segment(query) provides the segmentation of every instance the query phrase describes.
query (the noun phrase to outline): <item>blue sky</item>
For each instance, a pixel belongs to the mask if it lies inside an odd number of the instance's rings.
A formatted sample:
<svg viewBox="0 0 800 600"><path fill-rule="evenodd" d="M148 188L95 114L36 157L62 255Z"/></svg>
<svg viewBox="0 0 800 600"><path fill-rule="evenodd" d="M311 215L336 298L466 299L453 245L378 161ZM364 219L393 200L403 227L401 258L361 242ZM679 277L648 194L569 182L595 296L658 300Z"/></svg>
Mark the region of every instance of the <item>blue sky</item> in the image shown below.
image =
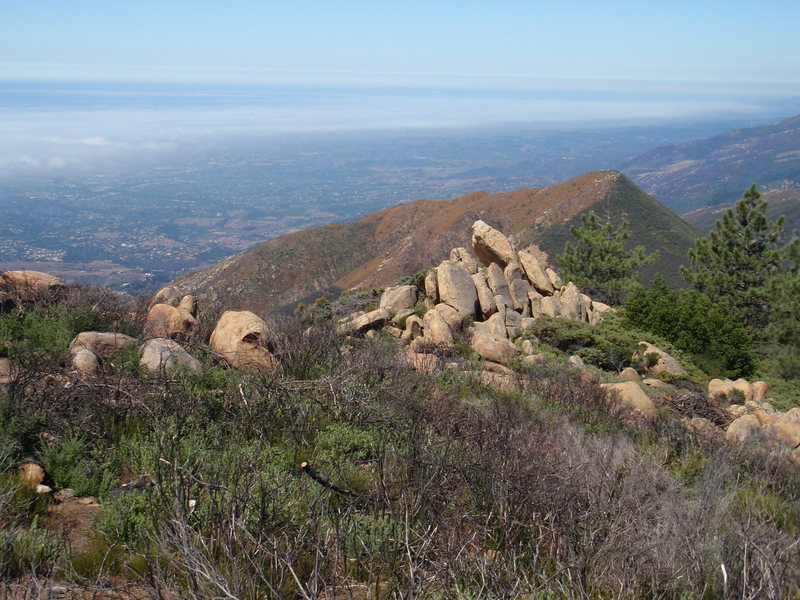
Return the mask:
<svg viewBox="0 0 800 600"><path fill-rule="evenodd" d="M800 1L766 0L759 2L731 0L623 1L474 1L380 2L300 0L296 2L177 0L123 2L114 0L4 1L0 26L0 79L61 79L143 81L329 82L393 84L445 84L487 87L526 86L541 78L593 80L773 83L796 89L800 82Z"/></svg>

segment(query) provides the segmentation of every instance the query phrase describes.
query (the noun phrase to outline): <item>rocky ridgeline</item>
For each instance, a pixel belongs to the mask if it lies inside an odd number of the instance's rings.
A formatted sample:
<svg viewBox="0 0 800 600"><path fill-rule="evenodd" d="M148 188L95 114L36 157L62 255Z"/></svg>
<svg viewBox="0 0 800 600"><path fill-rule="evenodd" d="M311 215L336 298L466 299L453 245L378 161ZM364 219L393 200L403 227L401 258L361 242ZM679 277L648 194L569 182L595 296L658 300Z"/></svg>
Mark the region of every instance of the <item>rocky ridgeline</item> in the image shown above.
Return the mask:
<svg viewBox="0 0 800 600"><path fill-rule="evenodd" d="M602 313L615 310L603 303L595 302L570 282L564 285L557 273L545 265L540 251L535 247L518 251L504 234L481 221L476 221L472 228L473 254L464 248L452 249L449 260L443 261L426 275L424 300L427 310L421 318L413 310L419 300L416 286L407 285L395 286L386 289L381 297L379 308L368 313L356 313L339 323L338 329L341 334L361 333L389 325L405 324L403 330L391 326L387 327L388 332L410 343L411 349L416 351L427 346L448 346L454 344L454 332L468 322L472 335L472 346L486 360L505 363L525 352L525 348L516 348L511 342L540 315L578 320L593 324L602 320Z"/></svg>
<svg viewBox="0 0 800 600"><path fill-rule="evenodd" d="M545 355L535 353L533 343L520 335L541 315L596 324L613 308L591 299L570 282L565 285L557 273L546 265L545 256L534 246L519 251L504 234L479 220L472 225L472 251L455 247L448 258L426 274L423 294L413 284L386 287L375 311L354 313L336 323L340 336L373 336L382 329L405 346L405 357L412 368L432 373L442 369L465 369L457 360L443 364L442 356L452 356L456 340L467 338L474 352L484 360L482 371L464 371L487 384L503 390L518 390L516 375L508 366L514 359L526 363L546 363ZM199 372L203 365L177 342L191 335L198 325L196 297L182 294L174 287L165 287L156 294L147 316L144 342L113 332L81 332L69 346L74 372L82 378L98 374L130 345L139 346L141 368L157 375L178 370ZM708 386L707 402L726 411L729 422L724 431L706 418L684 419L685 425L696 432L738 442L760 439L789 446L800 462L800 407L780 413L767 400L767 383L713 379ZM618 375L622 382L602 384L611 399L653 420L660 414L651 396L677 391L658 376L665 373L676 379L688 375L677 359L644 340L632 358L642 365L645 377L629 366ZM273 370L279 364L265 346L269 328L262 319L250 311L227 311L222 314L208 341L215 357L240 370ZM27 296L40 298L64 285L59 280L41 272L5 272L0 278L2 300L18 302ZM577 355L568 359L583 379L599 383L599 373L587 368ZM0 359L0 385L14 379L14 365L7 359Z"/></svg>

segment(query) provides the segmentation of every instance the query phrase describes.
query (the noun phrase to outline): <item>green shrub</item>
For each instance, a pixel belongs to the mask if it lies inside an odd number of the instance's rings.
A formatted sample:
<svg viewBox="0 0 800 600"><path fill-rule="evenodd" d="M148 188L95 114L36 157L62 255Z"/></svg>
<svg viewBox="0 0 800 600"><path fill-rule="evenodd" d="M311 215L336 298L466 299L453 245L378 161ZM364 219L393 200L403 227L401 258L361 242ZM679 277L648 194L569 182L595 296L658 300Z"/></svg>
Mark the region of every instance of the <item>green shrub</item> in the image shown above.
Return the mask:
<svg viewBox="0 0 800 600"><path fill-rule="evenodd" d="M652 332L670 341L675 347L688 353L693 357L695 363L708 373L736 378L751 375L756 365L750 335L729 311L714 303L702 293L692 290L669 290L662 276L657 276L652 282L649 289L639 288L629 295L624 304L625 322L631 326Z"/></svg>
<svg viewBox="0 0 800 600"><path fill-rule="evenodd" d="M146 539L153 529L151 503L146 493L140 489L133 492L122 494L105 502L103 506L102 514L97 525L100 530L113 542L120 542L131 548L135 548L139 544Z"/></svg>
<svg viewBox="0 0 800 600"><path fill-rule="evenodd" d="M97 459L85 440L77 437L66 437L57 440L53 445L45 448L42 453L42 460L46 472L53 478L55 485L59 488L72 488L77 496L89 495L102 496L113 487L113 480L114 474L108 465Z"/></svg>

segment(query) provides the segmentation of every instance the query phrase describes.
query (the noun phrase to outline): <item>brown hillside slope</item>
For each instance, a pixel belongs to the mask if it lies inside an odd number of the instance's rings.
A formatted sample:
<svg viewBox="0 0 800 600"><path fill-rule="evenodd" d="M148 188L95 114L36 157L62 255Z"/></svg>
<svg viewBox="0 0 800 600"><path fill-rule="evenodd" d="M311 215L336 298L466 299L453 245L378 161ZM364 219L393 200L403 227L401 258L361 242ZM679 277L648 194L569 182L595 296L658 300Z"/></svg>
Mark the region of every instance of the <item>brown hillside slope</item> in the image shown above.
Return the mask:
<svg viewBox="0 0 800 600"><path fill-rule="evenodd" d="M310 229L275 238L241 254L229 258L211 268L181 276L172 283L184 293L191 293L235 307L265 313L282 306L332 290L360 285L386 285L398 278L436 264L447 257L451 248L470 245L469 233L471 224L478 218L507 233L520 248L536 240L538 233L565 222L589 207L606 199L624 178L620 172L589 172L565 183L539 188L492 194L476 192L446 201L419 200L373 213L358 220Z"/></svg>

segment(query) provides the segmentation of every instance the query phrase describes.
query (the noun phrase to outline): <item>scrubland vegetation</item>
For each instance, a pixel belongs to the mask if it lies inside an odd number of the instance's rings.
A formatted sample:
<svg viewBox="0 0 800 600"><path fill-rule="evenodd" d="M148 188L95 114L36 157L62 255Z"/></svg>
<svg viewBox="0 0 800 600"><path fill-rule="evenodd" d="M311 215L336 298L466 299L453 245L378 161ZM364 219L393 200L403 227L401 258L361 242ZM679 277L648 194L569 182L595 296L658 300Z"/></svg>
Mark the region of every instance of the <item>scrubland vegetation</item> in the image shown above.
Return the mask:
<svg viewBox="0 0 800 600"><path fill-rule="evenodd" d="M699 392L704 363L692 364L693 348L658 340L687 363L690 377L656 399L661 417L651 421L609 402L596 382L566 364L567 353L577 353L607 380L631 361L631 347L640 339L633 323L613 317L596 326L541 317L524 335L545 349L551 359L544 365L514 364L515 390L502 392L479 382L480 359L459 341L431 375L412 370L395 340L386 336L342 339L327 316L375 301L371 290L348 294L338 303L320 303L301 317L271 321L271 345L280 366L273 372L243 373L218 364L204 344L219 311L208 306L192 339L183 340L204 365L200 374L169 372L156 377L138 372L138 348L132 346L94 378L69 376L67 344L77 332L90 329L142 334L142 311L134 313L100 290L71 286L60 300L26 304L0 314L1 353L14 359L20 370L0 397L0 579L32 589L58 582L102 597L285 598L797 598L800 591L800 470L787 451L765 444L734 445L686 429L680 418L702 416L721 426L730 417ZM35 494L17 475L17 466L29 458L41 462L52 488L99 499L97 507Z"/></svg>

